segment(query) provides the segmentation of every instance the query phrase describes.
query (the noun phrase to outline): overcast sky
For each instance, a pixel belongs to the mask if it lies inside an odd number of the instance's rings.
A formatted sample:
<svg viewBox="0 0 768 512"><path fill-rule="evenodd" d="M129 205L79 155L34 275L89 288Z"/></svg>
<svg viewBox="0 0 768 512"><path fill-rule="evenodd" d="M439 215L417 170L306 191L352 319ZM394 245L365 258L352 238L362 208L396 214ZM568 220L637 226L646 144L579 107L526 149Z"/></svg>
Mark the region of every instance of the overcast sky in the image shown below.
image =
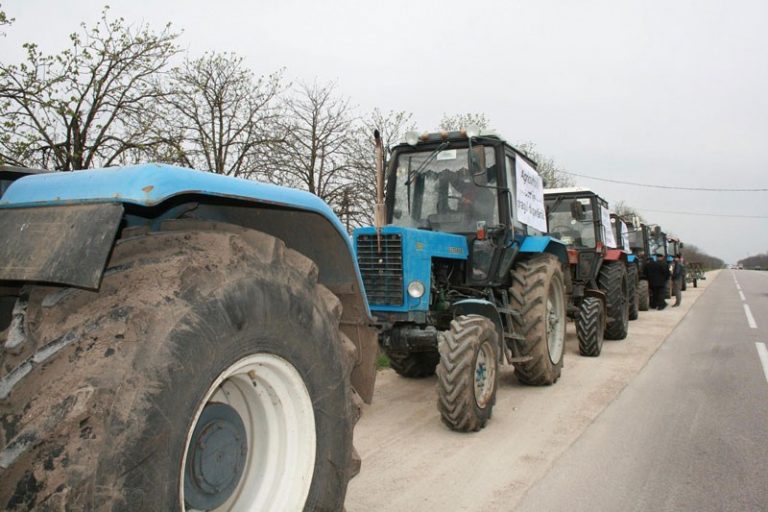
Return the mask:
<svg viewBox="0 0 768 512"><path fill-rule="evenodd" d="M768 1L658 0L627 1L519 0L469 2L294 0L265 1L253 0L112 0L112 13L136 22L144 21L159 29L168 21L184 32L180 42L194 57L206 51L232 51L244 56L256 74L267 74L284 67L288 78L295 81L337 81L339 93L349 96L362 114L374 108L412 112L419 129L433 130L444 113L479 112L489 116L493 128L511 142L534 141L540 150L570 171L597 177L666 185L720 188L768 188ZM654 190L577 178L579 185L590 187L612 203L622 200L639 209L648 220L729 262L768 250L768 193L721 193ZM79 22L95 23L105 2L86 0L5 0L2 8L16 20L0 41L4 61L21 59L20 43L32 40L49 52L62 49ZM665 213L656 210L767 217L761 219L708 217Z"/></svg>

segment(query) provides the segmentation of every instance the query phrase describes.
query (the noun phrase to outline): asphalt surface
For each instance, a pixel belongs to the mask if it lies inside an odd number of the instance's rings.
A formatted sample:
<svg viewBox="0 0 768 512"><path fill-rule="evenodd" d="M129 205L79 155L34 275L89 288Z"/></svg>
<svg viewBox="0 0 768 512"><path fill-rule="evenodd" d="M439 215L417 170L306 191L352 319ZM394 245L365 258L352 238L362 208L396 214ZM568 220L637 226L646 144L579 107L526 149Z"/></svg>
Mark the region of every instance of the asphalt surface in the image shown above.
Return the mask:
<svg viewBox="0 0 768 512"><path fill-rule="evenodd" d="M620 394L551 466L549 472L528 489L514 510L522 511L768 511L768 349L768 272L727 270L720 273L648 363Z"/></svg>

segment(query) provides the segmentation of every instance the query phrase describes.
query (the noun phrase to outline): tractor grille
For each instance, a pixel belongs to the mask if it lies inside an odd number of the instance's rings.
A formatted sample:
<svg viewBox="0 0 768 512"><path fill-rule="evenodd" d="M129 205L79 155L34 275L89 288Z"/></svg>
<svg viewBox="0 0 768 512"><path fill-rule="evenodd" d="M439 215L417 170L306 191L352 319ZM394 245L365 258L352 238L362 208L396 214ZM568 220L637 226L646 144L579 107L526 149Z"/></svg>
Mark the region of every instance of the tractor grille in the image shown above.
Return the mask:
<svg viewBox="0 0 768 512"><path fill-rule="evenodd" d="M357 259L369 304L383 306L399 306L403 304L403 269L402 240L400 234L381 235L380 250L376 235L360 235L357 239Z"/></svg>

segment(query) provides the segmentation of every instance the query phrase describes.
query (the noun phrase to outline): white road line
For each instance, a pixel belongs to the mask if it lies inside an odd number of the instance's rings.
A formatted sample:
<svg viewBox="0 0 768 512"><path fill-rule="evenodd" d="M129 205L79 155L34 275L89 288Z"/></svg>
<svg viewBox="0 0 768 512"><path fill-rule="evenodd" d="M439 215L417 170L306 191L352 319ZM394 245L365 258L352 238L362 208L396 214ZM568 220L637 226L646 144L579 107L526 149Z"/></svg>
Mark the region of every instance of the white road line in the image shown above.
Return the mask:
<svg viewBox="0 0 768 512"><path fill-rule="evenodd" d="M768 349L765 344L760 342L756 342L756 346L759 358L761 362L766 379L768 382Z"/></svg>
<svg viewBox="0 0 768 512"><path fill-rule="evenodd" d="M743 302L744 301L746 300L744 295L742 291L740 289L739 291L740 298Z"/></svg>
<svg viewBox="0 0 768 512"><path fill-rule="evenodd" d="M756 329L757 325L749 307L747 304L743 304L748 323L751 328Z"/></svg>
<svg viewBox="0 0 768 512"><path fill-rule="evenodd" d="M737 282L736 285L737 290L741 291L742 289L741 287Z"/></svg>

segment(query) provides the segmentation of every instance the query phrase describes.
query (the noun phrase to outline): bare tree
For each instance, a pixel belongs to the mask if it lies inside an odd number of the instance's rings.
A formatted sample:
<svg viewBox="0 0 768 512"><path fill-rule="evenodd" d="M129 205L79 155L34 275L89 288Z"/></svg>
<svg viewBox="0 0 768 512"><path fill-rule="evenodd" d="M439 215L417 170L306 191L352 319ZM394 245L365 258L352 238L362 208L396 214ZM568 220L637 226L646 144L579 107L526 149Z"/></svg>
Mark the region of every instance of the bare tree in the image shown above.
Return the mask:
<svg viewBox="0 0 768 512"><path fill-rule="evenodd" d="M490 120L484 113L465 113L463 114L443 114L439 127L440 130L457 131L472 126L482 129L486 129L490 128Z"/></svg>
<svg viewBox="0 0 768 512"><path fill-rule="evenodd" d="M384 113L377 108L365 117L358 120L350 140L350 164L353 169L347 195L347 200L342 204L346 207L340 210L340 217L353 227L372 225L374 220L374 205L376 201L376 183L373 134L375 129L379 131L385 151L385 156L389 155L391 146L403 140L406 132L415 129L412 119L412 114L401 111L392 111Z"/></svg>
<svg viewBox="0 0 768 512"><path fill-rule="evenodd" d="M544 180L545 188L569 187L575 184L574 180L568 175L563 173L565 170L557 165L554 160L545 156L536 149L536 145L532 142L524 142L515 146L517 150L521 151L527 157L537 163L537 170Z"/></svg>
<svg viewBox="0 0 768 512"><path fill-rule="evenodd" d="M284 102L285 115L279 123L285 136L284 142L274 150L275 172L259 175L273 182L305 189L336 207L341 200L345 189L351 182L350 176L352 169L349 160L349 142L353 122L349 99L336 95L334 83L321 84L301 84Z"/></svg>
<svg viewBox="0 0 768 512"><path fill-rule="evenodd" d="M169 158L187 166L220 174L246 177L255 172L254 165L265 157L272 145L282 140L277 123L279 116L277 98L282 89L282 71L256 78L251 70L245 67L242 58L235 55L210 53L198 59L188 60L173 71L165 103L168 113L163 129L169 131L168 146L159 158Z"/></svg>
<svg viewBox="0 0 768 512"><path fill-rule="evenodd" d="M0 117L6 128L0 140L0 159L11 164L70 170L113 165L126 151L146 149L160 142L135 120L141 112L152 109L162 94L157 79L177 50L175 42L177 36L168 25L158 34L145 25L137 26L126 25L122 18L110 20L105 7L99 24L89 29L82 23L82 34L74 33L70 36L71 47L56 55L44 55L35 44L24 44L27 51L26 61L18 65L0 64Z"/></svg>

